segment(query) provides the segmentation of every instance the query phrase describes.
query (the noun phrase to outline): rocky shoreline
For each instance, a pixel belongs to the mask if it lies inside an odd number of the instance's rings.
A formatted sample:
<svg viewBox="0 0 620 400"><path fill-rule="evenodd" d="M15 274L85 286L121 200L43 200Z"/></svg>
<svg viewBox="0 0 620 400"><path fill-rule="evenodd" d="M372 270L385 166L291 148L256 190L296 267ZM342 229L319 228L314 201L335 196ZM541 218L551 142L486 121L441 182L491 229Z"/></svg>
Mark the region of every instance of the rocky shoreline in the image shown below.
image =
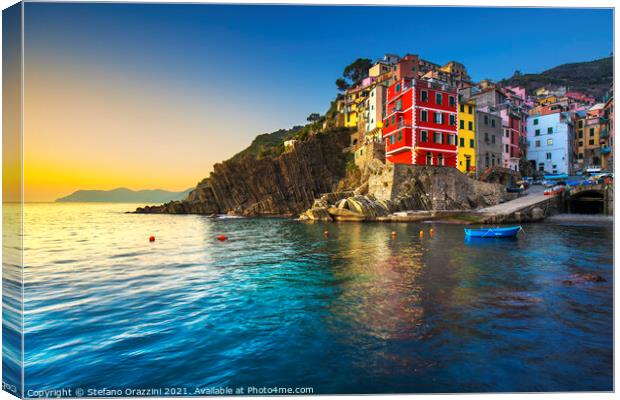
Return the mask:
<svg viewBox="0 0 620 400"><path fill-rule="evenodd" d="M214 166L214 171L197 185L184 200L170 202L157 206L138 207L134 213L149 213L257 216L277 216L297 218L304 221L414 221L444 217L454 218L456 214L468 214L473 210L498 204L515 198L517 194L507 193L504 185L484 182L473 179L454 168L383 163L380 159L370 159L360 166L353 163L352 154L348 150L350 130L337 128L312 135L277 156L235 158Z"/></svg>

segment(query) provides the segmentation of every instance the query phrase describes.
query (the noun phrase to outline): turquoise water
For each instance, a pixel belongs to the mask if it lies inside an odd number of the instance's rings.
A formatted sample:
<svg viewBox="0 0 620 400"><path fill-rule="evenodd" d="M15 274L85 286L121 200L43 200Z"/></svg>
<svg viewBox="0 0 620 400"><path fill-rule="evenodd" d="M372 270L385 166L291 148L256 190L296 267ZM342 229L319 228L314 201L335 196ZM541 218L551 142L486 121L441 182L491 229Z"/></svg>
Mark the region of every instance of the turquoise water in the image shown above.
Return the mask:
<svg viewBox="0 0 620 400"><path fill-rule="evenodd" d="M37 390L72 389L180 388L176 394L190 395L201 389L221 387L310 387L315 394L352 393L612 390L613 269L611 224L550 223L527 225L519 240L463 241L463 226L419 224L306 224L284 219L238 219L214 220L199 216L143 215L124 214L136 205L84 204L34 204L26 206L25 307L25 395ZM607 281L567 285L561 282L578 273L596 273ZM230 236L226 243L214 239L219 233ZM398 232L396 239L389 238L392 229Z"/></svg>

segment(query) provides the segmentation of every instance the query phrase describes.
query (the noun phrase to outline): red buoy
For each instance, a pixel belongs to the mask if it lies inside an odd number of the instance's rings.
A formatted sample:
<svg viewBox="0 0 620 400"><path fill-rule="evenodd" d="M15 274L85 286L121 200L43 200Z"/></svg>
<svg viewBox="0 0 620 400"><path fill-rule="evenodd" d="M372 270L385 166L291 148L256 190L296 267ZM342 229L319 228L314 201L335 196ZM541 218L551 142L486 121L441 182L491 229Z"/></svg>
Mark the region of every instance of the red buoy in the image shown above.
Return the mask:
<svg viewBox="0 0 620 400"><path fill-rule="evenodd" d="M224 241L228 240L228 237L226 235L220 235L215 238L218 238L216 239L220 241Z"/></svg>
<svg viewBox="0 0 620 400"><path fill-rule="evenodd" d="M155 236L150 236L149 238L149 242L154 242L155 240Z"/></svg>

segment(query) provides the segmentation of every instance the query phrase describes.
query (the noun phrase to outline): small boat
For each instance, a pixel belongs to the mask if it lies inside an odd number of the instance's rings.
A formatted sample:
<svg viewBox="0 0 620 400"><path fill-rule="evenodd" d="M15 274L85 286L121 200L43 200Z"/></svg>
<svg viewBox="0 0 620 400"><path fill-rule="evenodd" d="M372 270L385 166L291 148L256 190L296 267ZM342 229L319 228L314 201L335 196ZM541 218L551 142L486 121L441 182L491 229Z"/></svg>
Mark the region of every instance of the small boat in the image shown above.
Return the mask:
<svg viewBox="0 0 620 400"><path fill-rule="evenodd" d="M490 228L468 229L464 229L466 237L492 238L504 238L515 237L522 228L521 226L511 226L513 227L497 228Z"/></svg>

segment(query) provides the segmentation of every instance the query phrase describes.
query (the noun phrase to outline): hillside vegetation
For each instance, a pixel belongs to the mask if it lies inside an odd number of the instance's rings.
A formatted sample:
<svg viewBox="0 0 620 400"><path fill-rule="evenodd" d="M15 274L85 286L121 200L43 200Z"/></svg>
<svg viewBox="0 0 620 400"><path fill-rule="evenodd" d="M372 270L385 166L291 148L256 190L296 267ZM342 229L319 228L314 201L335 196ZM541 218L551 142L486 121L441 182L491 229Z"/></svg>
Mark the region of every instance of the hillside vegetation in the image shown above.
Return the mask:
<svg viewBox="0 0 620 400"><path fill-rule="evenodd" d="M511 86L523 86L530 93L541 87L548 86L567 86L569 90L576 90L594 96L599 100L603 99L613 80L613 58L612 56L588 62L568 63L550 69L538 74L521 74L517 72L510 78L502 80L499 84Z"/></svg>

